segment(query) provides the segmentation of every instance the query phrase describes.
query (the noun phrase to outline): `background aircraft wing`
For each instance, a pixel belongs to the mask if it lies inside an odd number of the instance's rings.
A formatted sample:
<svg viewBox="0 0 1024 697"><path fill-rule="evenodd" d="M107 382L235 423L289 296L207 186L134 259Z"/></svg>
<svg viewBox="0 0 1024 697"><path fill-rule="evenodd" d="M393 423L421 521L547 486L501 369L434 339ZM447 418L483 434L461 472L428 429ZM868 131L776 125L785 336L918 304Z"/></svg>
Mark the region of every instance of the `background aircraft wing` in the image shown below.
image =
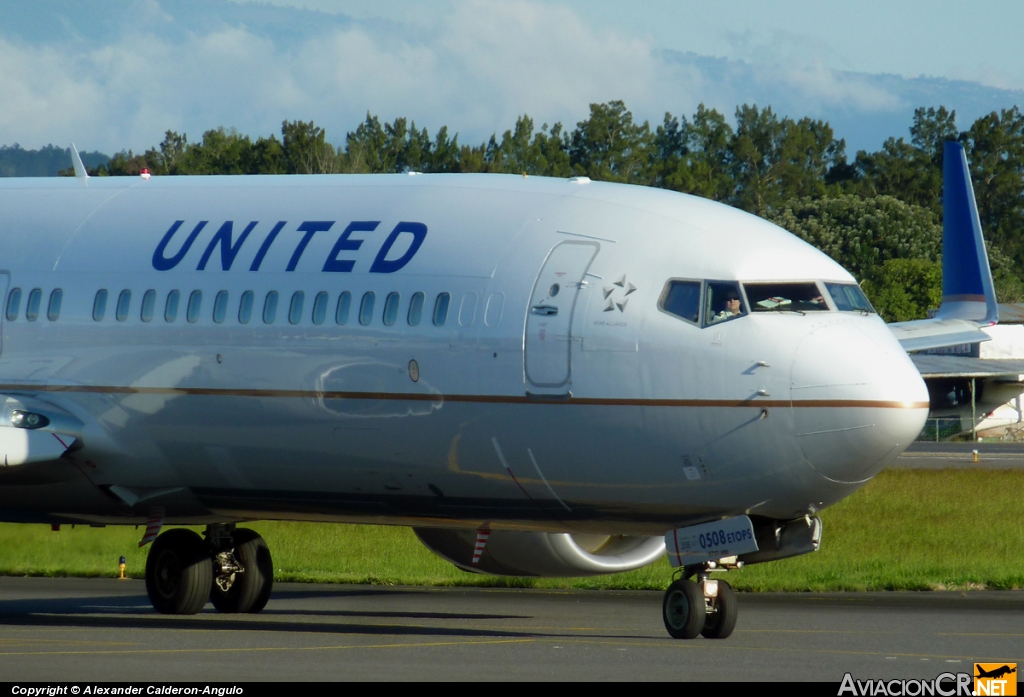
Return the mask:
<svg viewBox="0 0 1024 697"><path fill-rule="evenodd" d="M980 329L978 323L969 320L937 319L931 319L889 324L891 330L906 351L911 352L962 344L967 344L988 341L992 338Z"/></svg>

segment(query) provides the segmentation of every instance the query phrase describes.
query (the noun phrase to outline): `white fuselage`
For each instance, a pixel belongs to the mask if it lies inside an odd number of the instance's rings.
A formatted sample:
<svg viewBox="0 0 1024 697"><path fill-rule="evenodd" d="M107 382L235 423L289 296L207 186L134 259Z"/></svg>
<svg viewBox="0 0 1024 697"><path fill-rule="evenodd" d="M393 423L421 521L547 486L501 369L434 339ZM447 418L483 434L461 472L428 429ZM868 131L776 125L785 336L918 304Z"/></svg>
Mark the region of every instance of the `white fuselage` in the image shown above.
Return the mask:
<svg viewBox="0 0 1024 697"><path fill-rule="evenodd" d="M9 181L0 183L0 290L22 292L17 314L1 318L0 394L13 403L47 405L80 421L79 448L55 463L0 470L0 519L138 523L157 504L171 521L211 522L259 518L328 520L653 534L684 524L742 513L790 520L843 499L897 456L920 431L928 410L928 395L916 369L877 314L853 312L763 312L704 327L661 310L659 302L669 279L854 283L843 268L799 239L758 218L694 197L630 186L497 175L342 175ZM47 302L56 288L63 291L59 317L47 319ZM25 307L34 288L40 290L38 318L28 322ZM345 324L335 322L339 298L347 291L351 303ZM443 326L432 321L441 294L451 299ZM366 325L360 322L361 301L371 291L376 297ZM164 319L169 293L180 294L174 322ZM264 323L266 297L278 293L274 321ZM239 322L240 301L252 291L250 321ZM420 321L410 325L410 302L422 292ZM94 320L97 291L107 290L104 317ZM144 298L153 290L152 318L143 322ZM314 314L319 293L327 293L323 321ZM302 310L288 317L297 292L303 293ZM195 290L202 294L191 322L188 309ZM228 298L215 322L216 298L223 291ZM388 314L391 293L398 293L397 312Z"/></svg>

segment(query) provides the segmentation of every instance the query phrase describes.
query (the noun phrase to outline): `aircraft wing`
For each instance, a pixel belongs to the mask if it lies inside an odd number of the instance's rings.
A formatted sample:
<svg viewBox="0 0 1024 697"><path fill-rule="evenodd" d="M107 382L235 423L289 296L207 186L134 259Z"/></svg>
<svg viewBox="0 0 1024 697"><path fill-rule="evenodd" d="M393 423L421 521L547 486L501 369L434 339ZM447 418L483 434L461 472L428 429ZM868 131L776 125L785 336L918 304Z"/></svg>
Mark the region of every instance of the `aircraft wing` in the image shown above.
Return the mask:
<svg viewBox="0 0 1024 697"><path fill-rule="evenodd" d="M1024 383L1024 359L1002 359L980 358L957 355L941 355L915 354L910 357L924 379L961 378L982 380L996 378L1001 380Z"/></svg>
<svg viewBox="0 0 1024 697"><path fill-rule="evenodd" d="M889 324L890 329L906 351L912 352L961 344L968 344L988 341L992 338L980 329L978 323L968 320L935 318L931 319ZM980 326L989 326L988 322Z"/></svg>
<svg viewBox="0 0 1024 697"><path fill-rule="evenodd" d="M961 344L987 341L991 338L979 329L998 323L998 306L965 151L959 143L947 141L944 152L943 214L943 275L942 302L934 318L889 324L890 328L905 350L910 352Z"/></svg>

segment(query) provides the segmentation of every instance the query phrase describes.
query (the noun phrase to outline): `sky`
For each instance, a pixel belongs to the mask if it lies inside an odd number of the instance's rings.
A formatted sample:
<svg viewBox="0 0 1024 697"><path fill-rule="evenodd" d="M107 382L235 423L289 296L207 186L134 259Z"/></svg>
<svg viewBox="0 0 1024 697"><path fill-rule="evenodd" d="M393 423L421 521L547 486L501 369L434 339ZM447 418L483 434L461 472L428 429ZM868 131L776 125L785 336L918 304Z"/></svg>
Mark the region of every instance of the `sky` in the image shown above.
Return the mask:
<svg viewBox="0 0 1024 697"><path fill-rule="evenodd" d="M638 119L659 123L666 112L689 117L702 102L731 116L738 104L771 105L780 115L826 119L847 142L847 153L878 149L887 136L907 137L914 107L943 105L956 110L961 129L985 113L1024 104L1024 59L1018 34L1024 25L1024 4L1018 0L984 2L789 0L785 3L642 0L627 3L608 0L326 0L98 0L88 3L59 0L6 0L0 4L0 143L32 148L74 141L81 151L143 150L159 143L168 128L198 140L204 130L224 125L254 137L279 132L282 120L314 120L339 145L369 112L388 122L401 115L434 132L443 124L473 145L513 127L517 115L528 114L539 124L560 122L571 128L587 115L591 103L622 99Z"/></svg>

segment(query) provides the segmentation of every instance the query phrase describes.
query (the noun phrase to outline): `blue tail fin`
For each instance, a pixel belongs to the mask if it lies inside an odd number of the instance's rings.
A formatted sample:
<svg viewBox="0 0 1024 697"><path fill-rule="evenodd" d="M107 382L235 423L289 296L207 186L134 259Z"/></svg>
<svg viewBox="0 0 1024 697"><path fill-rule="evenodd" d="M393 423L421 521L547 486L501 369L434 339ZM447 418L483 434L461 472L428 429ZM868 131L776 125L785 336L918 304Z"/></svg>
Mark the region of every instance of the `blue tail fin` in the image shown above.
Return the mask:
<svg viewBox="0 0 1024 697"><path fill-rule="evenodd" d="M943 208L943 270L942 303L936 316L939 319L962 319L994 324L998 321L998 306L965 151L959 143L946 141L944 151Z"/></svg>

